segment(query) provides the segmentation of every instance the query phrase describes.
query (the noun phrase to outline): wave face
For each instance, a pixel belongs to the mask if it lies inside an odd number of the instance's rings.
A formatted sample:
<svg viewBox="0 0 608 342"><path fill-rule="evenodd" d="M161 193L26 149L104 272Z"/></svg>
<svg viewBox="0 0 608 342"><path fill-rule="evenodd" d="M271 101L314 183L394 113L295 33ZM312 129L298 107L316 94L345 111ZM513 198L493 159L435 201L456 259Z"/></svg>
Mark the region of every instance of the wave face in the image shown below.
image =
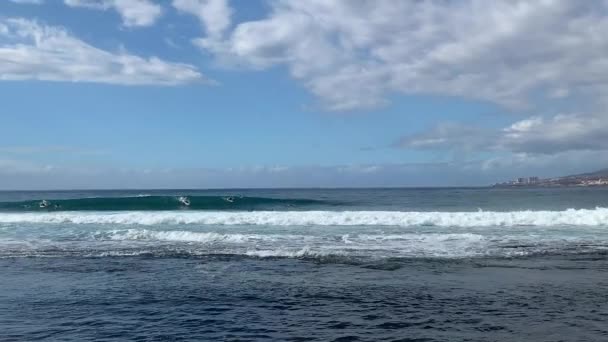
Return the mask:
<svg viewBox="0 0 608 342"><path fill-rule="evenodd" d="M561 211L467 212L409 212L387 211L264 211L242 212L210 211L154 211L102 212L5 213L0 215L0 223L55 223L92 224L151 225L239 225L272 226L390 226L413 227L427 226L446 227L504 227L527 226L579 226L602 227L608 225L608 208L597 208L595 209L572 209Z"/></svg>
<svg viewBox="0 0 608 342"><path fill-rule="evenodd" d="M277 210L305 208L321 204L328 205L332 204L323 201L310 199L284 199L260 197L226 196L136 196L132 197L104 197L69 199L49 200L45 199L9 202L0 203L0 211L40 211L44 212L55 211L155 211L192 209L197 210Z"/></svg>

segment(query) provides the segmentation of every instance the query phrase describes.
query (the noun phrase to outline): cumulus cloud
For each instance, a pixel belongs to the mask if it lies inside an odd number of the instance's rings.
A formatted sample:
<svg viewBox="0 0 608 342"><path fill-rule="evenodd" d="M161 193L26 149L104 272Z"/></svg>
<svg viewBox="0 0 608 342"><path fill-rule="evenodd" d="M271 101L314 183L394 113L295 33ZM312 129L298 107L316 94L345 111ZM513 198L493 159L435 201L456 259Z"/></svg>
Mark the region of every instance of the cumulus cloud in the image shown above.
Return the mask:
<svg viewBox="0 0 608 342"><path fill-rule="evenodd" d="M63 28L43 25L35 21L19 18L0 19L0 80L30 80L88 82L127 85L176 85L206 80L194 66L186 64L168 62L155 57L146 58L124 52L111 52L97 48L73 36Z"/></svg>
<svg viewBox="0 0 608 342"><path fill-rule="evenodd" d="M122 19L124 25L128 27L143 26L148 26L153 25L162 14L162 7L148 0L65 0L65 4L71 7L80 7L98 10L106 10L113 9L118 12Z"/></svg>
<svg viewBox="0 0 608 342"><path fill-rule="evenodd" d="M294 78L301 82L330 109L343 110L374 107L386 103L390 94L437 94L489 101L513 108L525 108L531 105L530 93L535 92L548 98L565 97L578 91L591 91L595 86L608 83L608 36L603 33L608 31L608 1L489 1L479 0L451 1L333 0L298 1L294 0L272 1L270 12L263 19L241 22L229 28L231 12L224 1L175 0L174 5L199 17L206 29L206 36L194 41L197 45L223 62L256 69L264 69L279 65L287 67Z"/></svg>

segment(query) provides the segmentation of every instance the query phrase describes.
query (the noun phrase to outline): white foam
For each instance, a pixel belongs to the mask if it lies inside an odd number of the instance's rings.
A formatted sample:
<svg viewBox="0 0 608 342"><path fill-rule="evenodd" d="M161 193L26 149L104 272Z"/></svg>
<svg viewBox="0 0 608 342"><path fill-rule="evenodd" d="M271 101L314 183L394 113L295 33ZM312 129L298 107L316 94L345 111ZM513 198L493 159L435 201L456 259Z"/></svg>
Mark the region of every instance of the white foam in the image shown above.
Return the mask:
<svg viewBox="0 0 608 342"><path fill-rule="evenodd" d="M174 253L200 256L204 255L225 254L265 257L309 258L341 256L358 258L362 257L385 258L397 257L414 258L462 258L492 256L499 257L522 256L540 253L581 253L608 250L608 239L604 236L571 236L569 231L556 230L547 234L527 235L517 232L513 234L497 234L494 230L481 234L468 232L458 233L449 232L433 233L398 233L386 234L380 233L364 234L354 231L348 234L327 234L326 230L307 231L296 234L272 234L244 232L239 233L211 232L176 230L157 230L145 227L124 229L101 230L85 233L90 227L84 226L79 230L66 235L67 229L55 239L47 239L48 232L61 227L48 226L39 234L25 236L23 241L19 236L0 238L0 256L90 255L95 256L128 256L144 254L163 255Z"/></svg>
<svg viewBox="0 0 608 342"><path fill-rule="evenodd" d="M108 238L112 240L142 240L182 242L211 243L225 242L228 243L244 243L257 238L258 236L241 234L223 234L211 232L168 231L156 231L144 229L140 230L134 229L129 229L127 230L115 230L110 232Z"/></svg>
<svg viewBox="0 0 608 342"><path fill-rule="evenodd" d="M431 226L446 227L537 226L561 226L566 225L589 226L608 226L608 208L597 208L595 209L570 209L562 211L523 211L501 212L480 211L472 212L410 212L388 211L264 211L248 212L217 212L195 211L182 212L168 211L146 212L137 211L125 212L65 212L43 213L0 213L0 223L55 223L149 225L173 224L224 225L260 225L283 226L369 226L373 225L392 226Z"/></svg>
<svg viewBox="0 0 608 342"><path fill-rule="evenodd" d="M483 242L487 238L479 234L465 233L435 233L419 234L415 233L382 235L378 234L346 234L341 236L329 235L305 235L283 234L225 234L213 232L167 231L159 231L144 229L128 229L94 233L95 240L128 241L132 240L147 241L188 242L207 244L219 243L230 244L245 244L254 245L261 244L272 245L276 244L305 245L312 243L339 248L348 247L352 249L363 248L367 249L376 247L383 248L387 247L420 246L435 246L439 247L449 244L455 245L460 244L477 244Z"/></svg>
<svg viewBox="0 0 608 342"><path fill-rule="evenodd" d="M323 256L323 253L316 253L310 250L307 246L300 249L296 249L290 250L282 248L265 250L248 250L243 253L245 255L265 258L266 257L287 257L296 258L310 256Z"/></svg>

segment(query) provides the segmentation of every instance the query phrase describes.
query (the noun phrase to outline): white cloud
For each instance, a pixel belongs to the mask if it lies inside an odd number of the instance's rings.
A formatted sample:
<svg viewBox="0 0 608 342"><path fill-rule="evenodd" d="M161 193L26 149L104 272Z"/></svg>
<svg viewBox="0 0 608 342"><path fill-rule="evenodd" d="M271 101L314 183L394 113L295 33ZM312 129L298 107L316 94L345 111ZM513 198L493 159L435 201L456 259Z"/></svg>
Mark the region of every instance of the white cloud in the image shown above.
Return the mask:
<svg viewBox="0 0 608 342"><path fill-rule="evenodd" d="M574 150L599 150L608 149L608 118L604 115L562 114L548 118L536 117L519 121L504 129L501 143L511 151L550 154Z"/></svg>
<svg viewBox="0 0 608 342"><path fill-rule="evenodd" d="M117 11L121 17L124 25L128 27L141 26L149 26L155 23L158 18L162 15L162 7L148 0L64 0L66 5L73 7L81 7L98 10L104 10L113 9Z"/></svg>
<svg viewBox="0 0 608 342"><path fill-rule="evenodd" d="M44 3L44 1L42 0L10 0L11 2L19 4L26 4L39 5Z"/></svg>
<svg viewBox="0 0 608 342"><path fill-rule="evenodd" d="M73 36L63 28L43 25L31 20L18 18L0 19L0 80L31 80L87 82L128 85L176 85L206 80L194 66L186 64L168 62L155 57L146 58L124 52L112 52L99 49Z"/></svg>
<svg viewBox="0 0 608 342"><path fill-rule="evenodd" d="M500 1L468 0L464 1L320 0L302 1L292 0L272 1L270 13L262 19L237 23L228 31L231 11L225 8L225 1L175 0L173 4L199 16L208 34L194 42L204 50L212 53L224 63L260 69L283 65L330 109L341 110L373 107L386 103L389 94L437 94L489 101L514 108L524 108L534 104L531 93L544 94L546 98L565 97L576 91L588 91L608 82L608 24L608 1ZM210 3L221 4L222 11L210 11Z"/></svg>
<svg viewBox="0 0 608 342"><path fill-rule="evenodd" d="M173 6L179 11L197 16L204 27L207 35L212 39L220 39L225 30L229 28L231 21L232 11L227 2L227 0L173 0Z"/></svg>

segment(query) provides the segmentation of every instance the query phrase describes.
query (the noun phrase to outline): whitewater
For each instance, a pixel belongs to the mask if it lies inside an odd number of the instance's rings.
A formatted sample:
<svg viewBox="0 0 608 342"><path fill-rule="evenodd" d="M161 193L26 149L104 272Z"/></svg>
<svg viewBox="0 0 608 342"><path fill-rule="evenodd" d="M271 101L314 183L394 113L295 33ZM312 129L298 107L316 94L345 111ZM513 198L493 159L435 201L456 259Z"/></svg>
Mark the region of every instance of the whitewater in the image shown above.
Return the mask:
<svg viewBox="0 0 608 342"><path fill-rule="evenodd" d="M282 226L398 226L406 227L425 226L450 227L486 227L543 226L547 227L572 225L604 227L608 225L608 208L598 208L592 209L569 209L561 211L519 211L501 212L491 211L453 212L412 212L390 211L262 211L248 212L194 211L142 211L120 212L92 212L8 213L0 214L0 224L17 223L41 223L58 224L62 223L85 224L157 225L163 224L170 225L259 225Z"/></svg>
<svg viewBox="0 0 608 342"><path fill-rule="evenodd" d="M504 258L549 255L602 253L608 251L608 208L572 209L558 211L516 211L508 212L486 211L453 212L347 211L192 211L188 210L99 212L93 211L29 212L0 213L0 257L39 257L62 256L102 257L130 257L139 255L196 257L218 255L227 255L260 258L278 257L319 260L342 260L348 263L391 258Z"/></svg>

